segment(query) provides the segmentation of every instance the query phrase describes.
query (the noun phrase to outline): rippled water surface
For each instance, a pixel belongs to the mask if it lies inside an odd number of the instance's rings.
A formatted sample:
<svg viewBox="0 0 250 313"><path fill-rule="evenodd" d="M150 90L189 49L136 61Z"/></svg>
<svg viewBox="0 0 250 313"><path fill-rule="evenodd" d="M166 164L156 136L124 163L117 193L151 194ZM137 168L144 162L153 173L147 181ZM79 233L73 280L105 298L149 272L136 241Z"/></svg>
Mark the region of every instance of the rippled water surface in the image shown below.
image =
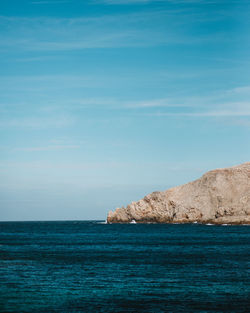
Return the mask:
<svg viewBox="0 0 250 313"><path fill-rule="evenodd" d="M107 225L96 222L71 221L67 222L0 222L0 312L171 312L249 312L250 302L250 255L249 251L250 241L250 226L210 226L194 224L190 225L161 225L149 224Z"/></svg>

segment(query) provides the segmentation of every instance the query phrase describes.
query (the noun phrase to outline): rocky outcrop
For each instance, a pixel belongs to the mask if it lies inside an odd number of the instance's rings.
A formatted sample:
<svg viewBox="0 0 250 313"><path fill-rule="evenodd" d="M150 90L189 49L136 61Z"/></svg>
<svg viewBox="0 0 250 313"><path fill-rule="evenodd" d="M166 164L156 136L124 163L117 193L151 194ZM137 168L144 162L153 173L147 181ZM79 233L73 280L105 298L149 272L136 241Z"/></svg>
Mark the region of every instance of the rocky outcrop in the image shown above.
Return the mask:
<svg viewBox="0 0 250 313"><path fill-rule="evenodd" d="M160 192L153 192L137 202L133 202L126 207L117 208L114 212L110 211L107 218L107 223L129 223L133 221L140 223L191 223L195 222L202 223L227 224L250 224L250 162L241 165L228 168L212 170L203 175L202 177L192 182Z"/></svg>

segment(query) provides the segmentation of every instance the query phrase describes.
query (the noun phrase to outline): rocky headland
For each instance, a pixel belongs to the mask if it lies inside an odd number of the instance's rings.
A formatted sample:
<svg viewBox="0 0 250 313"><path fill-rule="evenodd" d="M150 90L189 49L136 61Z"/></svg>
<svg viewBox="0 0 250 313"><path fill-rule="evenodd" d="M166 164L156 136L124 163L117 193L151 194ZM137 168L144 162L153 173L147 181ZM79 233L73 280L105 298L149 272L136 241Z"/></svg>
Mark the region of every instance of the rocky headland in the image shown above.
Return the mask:
<svg viewBox="0 0 250 313"><path fill-rule="evenodd" d="M250 224L250 162L233 167L213 170L206 173L200 178L184 185L179 186L160 192L154 192L146 196L141 201L133 202L126 207L118 208L113 212L109 211L107 219L107 223L129 223L133 222L140 223L190 223L233 224Z"/></svg>

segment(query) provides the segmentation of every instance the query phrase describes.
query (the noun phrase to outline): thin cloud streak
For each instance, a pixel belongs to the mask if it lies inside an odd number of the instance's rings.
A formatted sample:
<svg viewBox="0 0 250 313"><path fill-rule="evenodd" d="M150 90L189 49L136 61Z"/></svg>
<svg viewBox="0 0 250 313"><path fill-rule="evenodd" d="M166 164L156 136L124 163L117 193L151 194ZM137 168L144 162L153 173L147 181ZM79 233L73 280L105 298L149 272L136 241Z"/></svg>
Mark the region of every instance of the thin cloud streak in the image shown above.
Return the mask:
<svg viewBox="0 0 250 313"><path fill-rule="evenodd" d="M136 101L126 102L121 105L124 107L134 109L152 108L163 107L190 107L194 106L190 104L185 104L177 103L173 102L173 100L167 98L164 98L160 99L156 99L141 101Z"/></svg>
<svg viewBox="0 0 250 313"><path fill-rule="evenodd" d="M14 150L23 151L35 152L44 151L52 151L63 150L76 149L80 148L80 145L52 145L48 146L32 147L30 147L17 148Z"/></svg>
<svg viewBox="0 0 250 313"><path fill-rule="evenodd" d="M72 117L65 116L61 117L60 116L58 117L41 117L11 118L5 118L4 120L0 120L0 127L3 128L13 128L11 127L18 128L28 128L39 129L54 128L58 128L67 127L73 124L74 120Z"/></svg>
<svg viewBox="0 0 250 313"><path fill-rule="evenodd" d="M133 13L127 14L105 15L98 17L76 18L33 18L11 17L0 16L0 24L2 27L0 34L0 50L5 51L17 47L22 50L29 51L52 51L75 50L98 48L142 47L151 47L160 45L199 44L206 42L226 41L227 37L224 32L216 32L216 34L208 35L204 33L197 36L187 32L190 23L189 12L183 13L184 8L179 10L171 10ZM212 20L216 17L200 16L196 13L192 18L192 23L197 23L197 27L204 21ZM182 12L182 19L178 18L180 11Z"/></svg>
<svg viewBox="0 0 250 313"><path fill-rule="evenodd" d="M218 3L218 0L216 1L210 0L98 0L94 1L97 3L103 3L111 5L122 5L141 4L160 3L164 3L183 4L190 3L199 4Z"/></svg>
<svg viewBox="0 0 250 313"><path fill-rule="evenodd" d="M242 94L249 94L250 92L250 85L246 85L248 86L242 86L236 87L228 91L231 93Z"/></svg>
<svg viewBox="0 0 250 313"><path fill-rule="evenodd" d="M48 4L57 4L68 3L71 1L65 0L60 0L56 1L50 0L52 1L32 1L31 4L39 5Z"/></svg>
<svg viewBox="0 0 250 313"><path fill-rule="evenodd" d="M145 116L154 116L158 117L171 116L175 117L173 116L179 117L177 116L184 117L237 117L249 117L250 115L250 110L248 111L230 111L224 110L226 111L220 111L200 112L190 112L192 113L186 112L174 112L176 113L168 112L162 112L148 113L142 114Z"/></svg>

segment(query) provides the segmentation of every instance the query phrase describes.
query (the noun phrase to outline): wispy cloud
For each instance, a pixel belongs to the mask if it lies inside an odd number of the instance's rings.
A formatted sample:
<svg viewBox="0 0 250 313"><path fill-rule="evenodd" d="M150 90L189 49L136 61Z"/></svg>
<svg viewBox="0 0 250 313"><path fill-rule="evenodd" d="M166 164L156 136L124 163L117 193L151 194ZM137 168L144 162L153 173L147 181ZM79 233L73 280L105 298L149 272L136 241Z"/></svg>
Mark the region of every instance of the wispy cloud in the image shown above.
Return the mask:
<svg viewBox="0 0 250 313"><path fill-rule="evenodd" d="M206 112L190 113L186 113L186 116L201 117L234 117L239 116L243 117L250 116L250 110L248 111L228 111L224 110L226 111L216 111ZM185 117L185 113L181 113L184 115Z"/></svg>
<svg viewBox="0 0 250 313"><path fill-rule="evenodd" d="M158 99L147 100L137 101L129 101L122 103L122 106L128 108L133 108L138 109L149 108L168 107L181 107L190 106L190 104L178 103L174 102L173 99L169 98L162 98Z"/></svg>
<svg viewBox="0 0 250 313"><path fill-rule="evenodd" d="M142 100L127 100L111 98L88 98L86 99L72 99L69 107L73 109L78 108L99 107L111 109L136 109L166 107L179 107L194 106L190 104L180 103L175 102L170 98L161 98Z"/></svg>
<svg viewBox="0 0 250 313"><path fill-rule="evenodd" d="M95 48L147 47L159 45L180 44L199 44L203 42L222 40L227 40L226 34L217 32L210 35L205 33L197 35L192 34L192 26L189 32L190 24L189 13L182 8L178 10L155 10L148 12L146 11L122 14L104 15L97 17L73 18L47 18L43 17L37 18L7 17L1 16L0 21L1 30L0 33L0 50L5 51L17 47L22 50L39 51L52 51L75 50ZM198 14L192 14L192 25L196 23L197 27L205 20L213 20L215 16L201 16ZM179 17L180 10L183 14Z"/></svg>
<svg viewBox="0 0 250 313"><path fill-rule="evenodd" d="M92 107L100 106L104 108L125 109L137 109L143 111L148 109L152 109L165 108L165 109L176 108L181 113L183 108L186 114L187 109L197 110L198 109L203 110L210 109L209 114L212 115L214 111L220 111L229 114L229 112L247 112L250 108L250 104L247 100L239 101L232 101L235 99L228 99L228 90L222 90L214 94L201 96L184 96L164 98L157 98L142 100L124 100L111 98L107 99L103 98L76 99L71 102L71 109L82 107Z"/></svg>
<svg viewBox="0 0 250 313"><path fill-rule="evenodd" d="M11 145L1 145L0 147L0 151L16 152L18 151L31 152L48 151L69 150L73 150L78 149L85 146L88 142L87 140L83 140L78 138L74 138L62 137L61 138L57 138L45 141L41 140L42 141L39 145L19 146L16 142L15 146Z"/></svg>
<svg viewBox="0 0 250 313"><path fill-rule="evenodd" d="M230 90L221 91L216 94L208 96L178 98L172 99L159 99L155 101L149 101L149 105L142 106L139 101L133 108L140 109L134 113L144 116L155 116L162 117L166 116L173 117L187 117L200 118L204 117L213 118L219 117L217 118L230 117L234 118L240 117L244 117L248 118L250 115L250 103L246 97L241 101L233 101L232 93L236 93L234 98L237 99L237 95L243 93L248 92L248 87L240 87L234 88ZM147 108L152 108L155 110L148 111ZM174 111L172 110L174 107Z"/></svg>
<svg viewBox="0 0 250 313"><path fill-rule="evenodd" d="M80 145L49 145L47 146L41 146L29 147L17 148L14 150L23 151L35 152L44 151L49 151L66 150L76 149L80 148Z"/></svg>
<svg viewBox="0 0 250 313"><path fill-rule="evenodd" d="M94 2L101 3L105 3L111 5L122 5L127 4L125 5L136 4L141 4L160 3L170 3L179 4L184 3L182 4L193 3L202 4L202 3L206 4L213 3L218 3L218 0L94 0Z"/></svg>
<svg viewBox="0 0 250 313"><path fill-rule="evenodd" d="M42 98L44 98L45 92L48 94L52 92L55 94L56 91L61 90L63 85L64 90L69 89L73 89L91 87L97 87L102 86L104 81L103 77L99 77L92 75L72 75L24 75L4 76L0 76L0 89L1 95L6 94L9 92L12 96L14 90L23 94L26 93L35 93L36 97L39 93L43 94Z"/></svg>
<svg viewBox="0 0 250 313"><path fill-rule="evenodd" d="M154 0L101 0L97 0L93 2L99 3L103 3L115 5L132 4L138 4L142 3L143 4L153 2L157 2ZM156 1L159 2L161 1Z"/></svg>
<svg viewBox="0 0 250 313"><path fill-rule="evenodd" d="M57 4L68 3L71 1L67 0L49 0L47 1L31 1L31 4L39 5L48 4Z"/></svg>
<svg viewBox="0 0 250 313"><path fill-rule="evenodd" d="M59 128L66 127L72 125L72 124L74 120L72 117L66 116L44 117L36 117L38 116L32 117L33 116L29 117L11 118L4 117L6 118L0 120L0 127L3 128L29 128L38 129L55 128Z"/></svg>
<svg viewBox="0 0 250 313"><path fill-rule="evenodd" d="M228 91L229 93L240 94L250 94L250 85L246 85L248 86L242 86L236 87Z"/></svg>
<svg viewBox="0 0 250 313"><path fill-rule="evenodd" d="M54 59L58 60L60 58L57 56L40 56L36 57L22 57L22 58L20 57L16 58L15 61L20 62L37 62L51 60L56 60Z"/></svg>
<svg viewBox="0 0 250 313"><path fill-rule="evenodd" d="M179 117L177 116L184 117L232 117L249 117L250 115L250 109L248 110L238 110L240 111L234 110L218 110L199 112L158 112L146 113L142 115L149 116L154 116L159 117L170 116L175 117L173 116ZM250 103L249 106L250 108Z"/></svg>

